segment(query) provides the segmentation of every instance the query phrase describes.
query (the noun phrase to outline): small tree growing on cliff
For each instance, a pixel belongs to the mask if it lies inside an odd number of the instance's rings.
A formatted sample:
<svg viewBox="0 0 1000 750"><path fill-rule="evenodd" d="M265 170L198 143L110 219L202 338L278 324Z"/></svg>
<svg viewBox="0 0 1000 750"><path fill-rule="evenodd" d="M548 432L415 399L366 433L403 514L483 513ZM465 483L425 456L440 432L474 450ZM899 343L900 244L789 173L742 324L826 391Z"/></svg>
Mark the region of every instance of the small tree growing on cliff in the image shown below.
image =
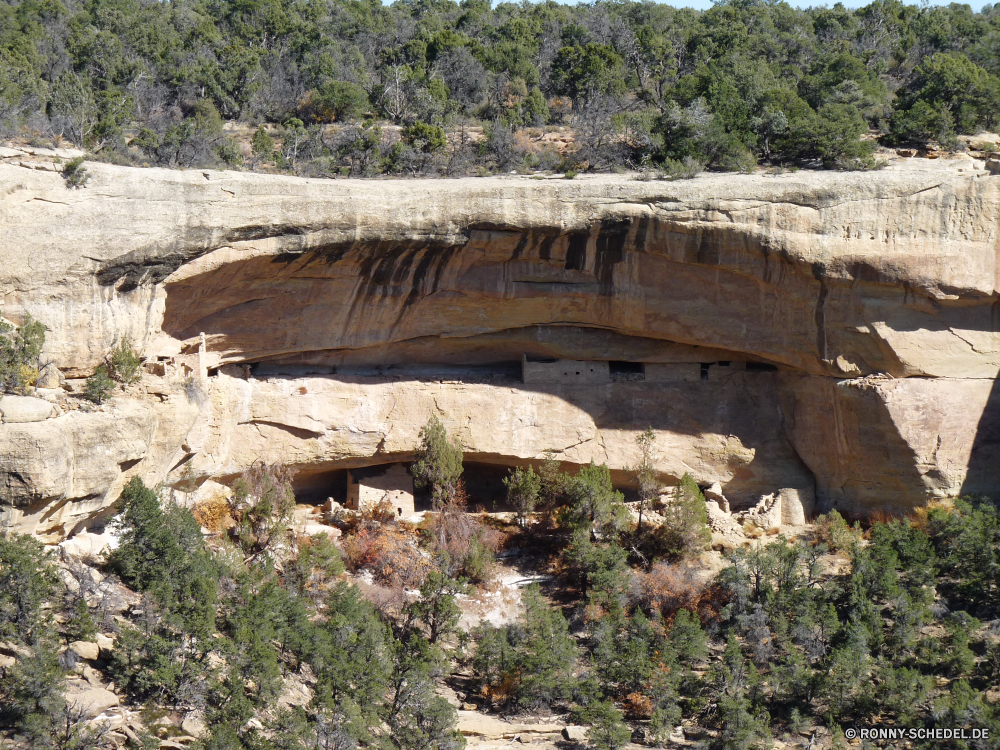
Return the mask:
<svg viewBox="0 0 1000 750"><path fill-rule="evenodd" d="M703 549L711 537L707 524L707 513L704 496L691 476L685 473L664 510L665 522L657 529L656 536L659 548L672 557L684 557L696 554Z"/></svg>
<svg viewBox="0 0 1000 750"><path fill-rule="evenodd" d="M503 481L507 491L508 500L516 512L519 524L523 527L528 516L538 504L540 495L541 479L530 466L525 468L515 467Z"/></svg>
<svg viewBox="0 0 1000 750"><path fill-rule="evenodd" d="M241 474L233 485L233 494L229 501L230 511L237 523L232 532L242 551L251 559L271 551L276 543L284 536L295 502L291 483L295 472L279 464L268 464L257 462Z"/></svg>
<svg viewBox="0 0 1000 750"><path fill-rule="evenodd" d="M658 496L660 485L654 466L656 460L655 435L651 427L647 427L644 431L637 436L636 441L640 451L640 460L630 471L638 486L639 508L636 536L641 534L644 509L655 501Z"/></svg>
<svg viewBox="0 0 1000 750"><path fill-rule="evenodd" d="M114 385L112 380L108 374L106 366L102 365L96 369L95 374L86 380L85 397L91 401L99 405L103 404L111 395Z"/></svg>
<svg viewBox="0 0 1000 750"><path fill-rule="evenodd" d="M141 355L137 352L128 338L123 337L110 352L107 359L107 368L109 376L123 386L138 382L141 376L140 371L142 360Z"/></svg>
<svg viewBox="0 0 1000 750"><path fill-rule="evenodd" d="M34 385L38 375L38 361L45 339L45 326L28 315L21 326L15 328L0 319L0 392L5 391L23 394L27 394Z"/></svg>
<svg viewBox="0 0 1000 750"><path fill-rule="evenodd" d="M444 504L453 497L463 470L463 452L459 444L449 440L446 429L436 415L432 415L420 432L420 443L417 449L416 461L410 466L417 487L430 487L432 494L433 509L438 512Z"/></svg>

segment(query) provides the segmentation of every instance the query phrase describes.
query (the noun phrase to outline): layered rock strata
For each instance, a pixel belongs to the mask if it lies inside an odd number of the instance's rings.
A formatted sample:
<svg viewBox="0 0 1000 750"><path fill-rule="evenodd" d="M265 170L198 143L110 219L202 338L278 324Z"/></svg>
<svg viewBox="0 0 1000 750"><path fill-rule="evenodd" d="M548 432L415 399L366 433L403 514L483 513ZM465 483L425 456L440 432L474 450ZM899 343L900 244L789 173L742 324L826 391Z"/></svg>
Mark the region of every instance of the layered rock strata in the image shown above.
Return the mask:
<svg viewBox="0 0 1000 750"><path fill-rule="evenodd" d="M93 163L86 188L70 190L56 173L0 164L0 288L4 316L17 322L27 312L49 326L45 356L70 378L88 375L121 336L141 344L149 361L145 395L134 394L136 415L126 414L123 396L110 423L161 447L115 462L117 476L103 487L39 489L13 478L24 458L6 446L4 498L17 507L84 502L79 520L107 502L130 472L180 488L231 477L258 457L285 461L318 482L327 471L406 459L427 416L437 412L477 461L509 464L536 461L550 448L569 464L605 460L625 484L637 430L653 426L665 482L688 472L705 485L715 482L742 508L773 492L803 498L803 510L905 510L935 497L1000 490L996 379L1000 364L996 286L1000 179L967 161L905 162L879 172L709 175L678 182L650 182L619 175L555 181L513 177L460 180L327 181L235 173L122 168ZM598 362L610 372L598 382L521 382L524 358ZM177 416L158 392L185 394ZM152 428L137 413L143 409L157 412Z"/></svg>

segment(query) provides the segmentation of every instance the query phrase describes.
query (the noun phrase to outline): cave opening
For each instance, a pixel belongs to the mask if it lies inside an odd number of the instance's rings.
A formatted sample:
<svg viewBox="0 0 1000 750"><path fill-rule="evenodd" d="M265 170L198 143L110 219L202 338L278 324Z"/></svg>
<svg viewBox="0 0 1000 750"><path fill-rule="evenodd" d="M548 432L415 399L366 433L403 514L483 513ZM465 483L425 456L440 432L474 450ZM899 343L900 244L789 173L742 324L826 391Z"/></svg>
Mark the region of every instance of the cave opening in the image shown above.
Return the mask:
<svg viewBox="0 0 1000 750"><path fill-rule="evenodd" d="M356 486L386 476L397 467L402 467L408 475L410 463L401 461L372 464L360 467L336 468L298 473L292 482L297 503L321 506L330 498L348 509L358 502ZM489 462L466 460L463 465L462 479L466 490L467 507L470 512L512 512L513 508L508 504L506 489L503 481L515 466L533 465L537 470L539 461ZM406 487L412 494L414 511L418 512L431 510L432 502L430 487ZM626 473L612 471L612 482L614 489L622 492L627 502L638 498ZM561 468L572 476L580 467L567 463ZM397 481L393 486L397 488L399 477L395 476Z"/></svg>

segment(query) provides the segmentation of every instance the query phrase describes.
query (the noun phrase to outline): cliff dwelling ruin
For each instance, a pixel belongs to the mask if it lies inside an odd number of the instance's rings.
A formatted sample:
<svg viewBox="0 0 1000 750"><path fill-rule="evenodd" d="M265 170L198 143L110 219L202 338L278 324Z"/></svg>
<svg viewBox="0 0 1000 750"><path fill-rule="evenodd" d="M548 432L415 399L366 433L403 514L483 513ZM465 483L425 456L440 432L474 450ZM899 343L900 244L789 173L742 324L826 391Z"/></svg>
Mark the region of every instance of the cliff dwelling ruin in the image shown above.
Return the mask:
<svg viewBox="0 0 1000 750"><path fill-rule="evenodd" d="M407 485L382 488L360 482L367 468L410 463L421 428L434 413L463 447L469 466L536 466L550 450L566 468L605 462L618 486L628 491L638 431L653 428L658 454L656 470L667 487L689 472L701 487L718 486L734 512L756 507L768 496L782 497L784 516L799 519L834 507L847 514L902 511L959 493L1000 493L1000 397L994 385L1000 364L994 285L1000 180L927 163L866 174L711 176L679 183L649 183L611 176L564 184L523 180L323 182L230 173L160 173L94 164L93 189L67 196L58 176L0 165L0 176L40 199L8 204L8 243L19 250L5 266L5 316L28 314L48 324L45 354L69 385L83 382L122 335L140 344L147 363L142 390L119 397L105 410L62 410L41 422L1 424L7 513L13 526L57 538L101 515L132 474L179 491L236 476L255 460L284 463L297 470L303 498L345 494L350 470L361 492L400 492L397 512L408 510ZM123 217L101 185L112 185L138 207ZM75 240L68 245L38 244L45 227ZM57 214L45 197L56 192L73 209ZM60 466L38 462L39 455L61 455Z"/></svg>
<svg viewBox="0 0 1000 750"><path fill-rule="evenodd" d="M409 517L415 513L414 498L414 484L412 476L404 464L392 464L391 465L351 470L347 471L347 508L359 511L371 511L385 503L392 507L398 517Z"/></svg>

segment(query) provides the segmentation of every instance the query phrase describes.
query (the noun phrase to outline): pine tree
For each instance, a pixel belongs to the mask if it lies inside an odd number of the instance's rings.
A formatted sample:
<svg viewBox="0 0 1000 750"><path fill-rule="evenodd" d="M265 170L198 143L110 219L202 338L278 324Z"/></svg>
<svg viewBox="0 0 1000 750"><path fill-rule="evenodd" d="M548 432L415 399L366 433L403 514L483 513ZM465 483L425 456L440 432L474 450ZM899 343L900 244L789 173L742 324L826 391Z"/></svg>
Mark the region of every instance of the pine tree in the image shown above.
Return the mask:
<svg viewBox="0 0 1000 750"><path fill-rule="evenodd" d="M768 748L772 745L769 726L770 718L766 711L753 705L750 696L750 690L756 688L759 678L753 664L747 662L734 635L730 634L721 663L714 670L715 693L717 702L717 714L720 730L713 744L714 750L745 750L749 748Z"/></svg>
<svg viewBox="0 0 1000 750"><path fill-rule="evenodd" d="M704 496L691 476L685 473L663 512L665 520L656 533L658 545L669 557L687 557L700 553L711 538L707 523L708 519Z"/></svg>
<svg viewBox="0 0 1000 750"><path fill-rule="evenodd" d="M656 459L655 436L652 427L648 427L636 437L636 442L640 452L640 461L629 470L638 487L639 509L636 536L640 535L642 530L643 513L646 508L651 506L659 495L660 483L655 468Z"/></svg>
<svg viewBox="0 0 1000 750"><path fill-rule="evenodd" d="M530 466L526 468L515 467L503 481L507 491L508 502L516 511L519 525L524 527L528 516L540 502L541 480Z"/></svg>
<svg viewBox="0 0 1000 750"><path fill-rule="evenodd" d="M631 731L625 723L621 713L611 701L602 701L588 707L583 715L590 724L588 731L588 746L594 750L618 750L626 745L631 737Z"/></svg>
<svg viewBox="0 0 1000 750"><path fill-rule="evenodd" d="M434 510L438 511L455 494L462 471L463 452L458 443L450 441L445 428L436 415L432 415L420 432L420 443L416 451L416 459L410 468L418 487L430 487Z"/></svg>
<svg viewBox="0 0 1000 750"><path fill-rule="evenodd" d="M567 477L560 469L560 463L556 458L556 452L548 448L544 453L544 458L538 468L538 473L540 484L539 494L542 505L546 510L558 506L564 491Z"/></svg>
<svg viewBox="0 0 1000 750"><path fill-rule="evenodd" d="M549 705L569 693L571 672L577 656L577 647L570 635L566 620L559 611L548 606L536 586L530 586L522 592L523 614L517 624L498 628L486 623L477 630L477 647L473 662L474 671L484 688L502 703L513 701L526 708Z"/></svg>
<svg viewBox="0 0 1000 750"><path fill-rule="evenodd" d="M468 593L469 587L461 580L456 581L436 571L431 571L420 589L420 598L409 605L408 611L426 626L430 643L436 643L439 638L452 632L460 619L461 611L455 599L455 595Z"/></svg>

